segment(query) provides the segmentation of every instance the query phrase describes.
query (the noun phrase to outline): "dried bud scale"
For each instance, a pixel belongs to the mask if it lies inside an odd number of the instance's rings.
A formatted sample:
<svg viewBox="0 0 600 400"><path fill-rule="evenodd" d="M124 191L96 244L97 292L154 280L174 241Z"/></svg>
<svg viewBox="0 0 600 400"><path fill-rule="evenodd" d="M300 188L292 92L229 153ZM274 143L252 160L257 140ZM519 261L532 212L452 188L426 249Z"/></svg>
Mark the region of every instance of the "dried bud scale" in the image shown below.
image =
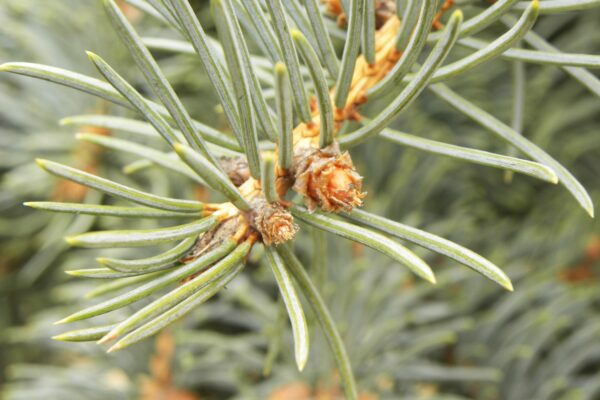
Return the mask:
<svg viewBox="0 0 600 400"><path fill-rule="evenodd" d="M256 199L251 203L253 210L251 217L251 225L261 234L262 240L265 245L275 245L282 244L294 238L298 230L298 226L295 224L291 213L278 203L269 203L262 197Z"/></svg>
<svg viewBox="0 0 600 400"><path fill-rule="evenodd" d="M299 228L294 224L292 215L279 202L269 203L266 199L258 181L250 178L240 188L241 192L251 205L251 211L245 213L244 217L250 227L260 233L263 243L268 245L273 244L280 244L292 239Z"/></svg>
<svg viewBox="0 0 600 400"><path fill-rule="evenodd" d="M304 147L299 149L298 160L294 173L295 177L294 190L304 196L305 202L310 211L314 211L319 205L324 211L332 212L349 211L354 207L361 206L365 195L362 191L362 178L356 171L348 152L341 153L338 144L334 144L324 149L317 149Z"/></svg>

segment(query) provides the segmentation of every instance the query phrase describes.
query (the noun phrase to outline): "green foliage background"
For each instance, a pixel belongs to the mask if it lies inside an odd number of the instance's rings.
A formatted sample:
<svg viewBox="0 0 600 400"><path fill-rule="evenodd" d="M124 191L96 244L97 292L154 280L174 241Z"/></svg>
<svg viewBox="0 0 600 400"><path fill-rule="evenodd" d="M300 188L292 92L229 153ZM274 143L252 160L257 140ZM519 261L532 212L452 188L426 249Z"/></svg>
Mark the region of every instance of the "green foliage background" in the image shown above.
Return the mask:
<svg viewBox="0 0 600 400"><path fill-rule="evenodd" d="M360 389L384 399L600 399L600 293L598 289L600 225L587 217L563 188L516 174L509 183L504 172L395 146L379 140L368 142L352 152L369 194L365 209L439 235L471 248L502 267L513 281L516 290L511 295L471 271L457 268L451 261L418 251L435 269L439 281L435 287L418 281L375 251L358 249L342 239L328 237L326 276L317 279L347 345ZM92 344L71 344L52 341L50 337L63 331L51 323L68 314L94 284L67 276L62 271L87 266L95 252L66 250L61 238L66 231L84 231L91 225L107 228L121 225L108 218L91 219L50 215L21 208L24 200L46 199L57 182L37 170L30 161L39 155L68 163L72 158L73 128L57 126L58 119L103 107L95 99L47 84L4 74L0 78L0 167L2 171L0 219L0 397L8 399L141 398L141 376L151 374L149 363L155 347L151 340L113 355ZM220 296L171 328L176 349L170 362L172 386L206 398L264 399L293 383L302 382L312 388L335 387L335 368L323 339L315 328L310 361L302 374L294 366L291 334L276 298L276 287L259 253L250 257L251 274L240 276ZM96 1L70 1L0 0L0 61L19 60L47 63L94 75L83 49L104 55L142 90L146 90ZM596 204L600 204L600 100L557 68L526 64L523 133L570 169L587 189ZM394 123L393 128L420 136L506 154L512 151L427 91ZM515 62L496 60L451 81L449 86L507 123L512 117ZM193 56L159 53L161 66L194 117L215 127L224 123L207 80ZM534 30L565 52L600 54L600 14L598 10L543 16ZM121 181L145 184L161 195L192 195L186 181L155 168L133 176L124 174L120 168L135 159L106 151L101 157L102 173ZM136 26L148 36L168 36L168 30L146 16ZM307 236L296 244L302 260L310 264L316 247ZM207 31L212 24L206 1L193 3ZM268 377L263 375L265 364L272 363ZM493 28L481 37L493 40ZM134 222L131 227L148 227L147 223ZM115 255L132 255L124 250Z"/></svg>

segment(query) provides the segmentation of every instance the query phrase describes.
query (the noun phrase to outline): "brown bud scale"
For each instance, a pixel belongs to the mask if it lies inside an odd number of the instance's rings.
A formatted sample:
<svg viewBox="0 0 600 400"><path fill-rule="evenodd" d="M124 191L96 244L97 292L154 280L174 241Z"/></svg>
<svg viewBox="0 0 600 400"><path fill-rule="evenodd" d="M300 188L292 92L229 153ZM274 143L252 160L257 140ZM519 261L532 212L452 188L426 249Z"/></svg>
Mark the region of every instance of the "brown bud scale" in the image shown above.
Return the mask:
<svg viewBox="0 0 600 400"><path fill-rule="evenodd" d="M281 244L293 239L299 227L294 223L293 217L290 212L278 203L269 203L262 197L257 197L252 202L252 211L250 215L252 227L256 229L261 235L264 245Z"/></svg>
<svg viewBox="0 0 600 400"><path fill-rule="evenodd" d="M310 211L314 211L319 205L324 211L331 212L350 211L353 207L362 206L362 200L366 194L362 191L362 178L356 171L350 156L348 152L341 153L338 145L335 143L325 149L317 149L305 147L300 149L296 154L297 162L296 162L294 190L304 196L306 204Z"/></svg>

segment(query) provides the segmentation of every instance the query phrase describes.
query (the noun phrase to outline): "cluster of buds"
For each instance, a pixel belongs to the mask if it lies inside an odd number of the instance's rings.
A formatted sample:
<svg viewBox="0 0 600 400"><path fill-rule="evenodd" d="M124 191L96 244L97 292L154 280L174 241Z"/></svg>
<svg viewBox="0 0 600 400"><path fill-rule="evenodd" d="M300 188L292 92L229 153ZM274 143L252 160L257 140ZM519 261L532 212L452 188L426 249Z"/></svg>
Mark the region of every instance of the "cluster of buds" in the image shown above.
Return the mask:
<svg viewBox="0 0 600 400"><path fill-rule="evenodd" d="M218 215L220 222L216 227L203 234L195 246L183 261L190 261L218 246L228 239L234 239L237 243L241 243L253 235L260 238L265 245L275 245L284 243L292 239L298 230L298 226L294 223L292 215L285 207L287 203L283 201L267 201L259 182L250 177L249 169L246 161L241 157L221 158L221 166L231 180L238 188L240 192L250 205L250 211L241 211L231 203L210 204L206 206L205 211L206 215Z"/></svg>
<svg viewBox="0 0 600 400"><path fill-rule="evenodd" d="M305 204L312 212L318 207L328 212L350 211L354 207L360 206L365 195L361 190L362 178L356 171L348 152L341 152L337 143L322 149L311 145L312 141L303 140L295 146L293 167L288 170L278 169L276 184L281 200L268 202L262 189L260 182L251 177L247 163L242 157L220 158L221 167L251 206L250 211L236 213L237 220L219 226L205 234L200 243L203 248L207 245L206 240L216 246L219 237L230 237L237 227L244 226L250 231L257 232L265 245L280 244L293 239L298 229L291 214L287 209L289 203L282 198L290 188L303 196Z"/></svg>
<svg viewBox="0 0 600 400"><path fill-rule="evenodd" d="M311 212L319 208L327 212L337 213L361 206L366 193L362 192L362 177L357 171L348 152L342 152L336 141L324 148L319 147L320 117L314 98L311 102L312 116L311 122L301 122L293 131L293 163L287 170L275 165L276 190L280 200L268 202L261 188L261 182L251 177L247 161L241 157L222 157L219 161L222 169L251 206L251 211L239 212L233 217L204 235L196 249L218 244L221 237L231 237L241 225L247 234L255 233L265 245L285 243L293 238L298 229L284 199L289 188L302 196L307 207ZM376 5L377 16L376 49L375 62L370 64L362 55L357 59L346 105L342 108L334 108L334 132L338 131L345 122L362 119L357 108L367 101L366 92L384 78L397 62L401 54L394 46L400 23L396 15L395 1L377 0ZM329 0L324 3L331 14L343 19L343 10L338 0ZM335 87L330 94L334 98ZM276 149L274 154L269 155L276 159Z"/></svg>

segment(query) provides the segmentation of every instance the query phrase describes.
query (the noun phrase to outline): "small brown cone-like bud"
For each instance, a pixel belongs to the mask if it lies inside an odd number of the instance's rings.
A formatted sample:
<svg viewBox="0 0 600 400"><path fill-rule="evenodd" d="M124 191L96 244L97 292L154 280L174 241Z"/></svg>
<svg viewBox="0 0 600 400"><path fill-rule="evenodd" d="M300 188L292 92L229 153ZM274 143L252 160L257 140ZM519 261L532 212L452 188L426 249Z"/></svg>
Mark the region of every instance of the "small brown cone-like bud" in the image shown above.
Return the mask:
<svg viewBox="0 0 600 400"><path fill-rule="evenodd" d="M330 212L351 211L353 207L361 206L365 193L361 192L362 186L362 178L356 171L348 152L341 153L337 144L332 145L323 149L305 149L304 154L298 156L299 160L295 172L296 178L293 189L304 196L306 204L310 211L314 211L318 205L325 211Z"/></svg>
<svg viewBox="0 0 600 400"><path fill-rule="evenodd" d="M269 203L263 198L258 198L252 201L252 226L261 234L264 245L281 244L293 239L299 227L294 223L292 214L278 203Z"/></svg>

